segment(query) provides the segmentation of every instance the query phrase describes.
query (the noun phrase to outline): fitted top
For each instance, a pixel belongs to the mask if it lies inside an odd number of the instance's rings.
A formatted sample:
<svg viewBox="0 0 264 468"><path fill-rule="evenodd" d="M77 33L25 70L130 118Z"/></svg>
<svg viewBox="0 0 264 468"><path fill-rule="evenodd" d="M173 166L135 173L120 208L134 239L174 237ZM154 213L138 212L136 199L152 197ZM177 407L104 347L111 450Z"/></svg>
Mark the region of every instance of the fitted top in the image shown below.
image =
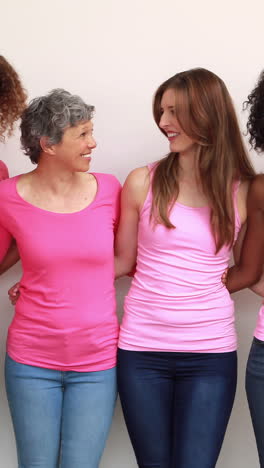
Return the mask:
<svg viewBox="0 0 264 468"><path fill-rule="evenodd" d="M259 312L256 326L254 334L255 337L262 341L264 341L264 302L263 302Z"/></svg>
<svg viewBox="0 0 264 468"><path fill-rule="evenodd" d="M8 169L6 165L3 161L0 160L0 181L1 181L8 178L9 176Z"/></svg>
<svg viewBox="0 0 264 468"><path fill-rule="evenodd" d="M125 299L124 315L121 327L119 341L119 348L130 350L154 351L195 352L223 352L236 350L236 334L234 324L234 305L229 293L220 278L228 265L230 257L230 246L223 246L216 255L215 241L211 228L209 206L192 207L176 202L171 210L170 219L176 228L171 230L161 224L154 227L149 223L152 200L152 192L150 188L140 214L138 234L137 268L128 294ZM235 237L236 239L241 226L236 199L239 182L234 185L233 195L235 215Z"/></svg>
<svg viewBox="0 0 264 468"><path fill-rule="evenodd" d="M61 370L86 371L104 370L115 366L117 341L119 329L115 311L114 270L114 257L113 253L114 229L118 219L120 184L113 175L93 173L97 181L97 193L94 200L85 208L75 213L57 213L38 208L22 199L16 189L18 176L1 182L0 187L1 208L0 213L0 260L4 256L12 238L16 239L22 263L23 273L20 283L20 296L16 305L14 317L8 332L7 351L11 358L18 362L41 367Z"/></svg>

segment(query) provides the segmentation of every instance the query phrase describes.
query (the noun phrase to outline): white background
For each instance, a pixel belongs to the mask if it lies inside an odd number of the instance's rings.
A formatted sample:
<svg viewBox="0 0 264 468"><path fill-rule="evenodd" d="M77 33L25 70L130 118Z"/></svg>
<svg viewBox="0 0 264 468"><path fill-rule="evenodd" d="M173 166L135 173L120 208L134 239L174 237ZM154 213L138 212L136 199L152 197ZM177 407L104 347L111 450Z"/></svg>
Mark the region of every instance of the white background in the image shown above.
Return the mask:
<svg viewBox="0 0 264 468"><path fill-rule="evenodd" d="M224 79L234 100L241 124L241 129L245 131L246 113L242 113L242 105L264 65L263 58L263 25L264 5L263 0L224 0L217 2L210 0L132 0L44 0L1 0L0 53L6 56L17 69L31 98L44 93L55 87L62 87L74 93L80 94L87 102L96 106L95 131L98 146L94 153L91 170L114 173L122 182L131 169L159 158L168 151L167 143L154 124L151 109L152 95L159 84L175 73L192 67L201 66L212 70ZM234 408L217 468L254 468L258 466L256 450L244 389L244 379L245 367L260 300L249 291L244 291L235 295L239 341L239 378L238 389ZM13 313L6 294L8 287L20 277L20 267L16 266L2 278L0 286L1 309L0 430L0 468L13 468L17 467L14 440L5 395L2 369L5 351L6 332ZM101 468L136 468L135 461L118 404L111 432L101 464ZM11 176L29 170L33 167L20 150L18 133L5 146L0 146L0 156L8 165ZM120 315L122 310L122 297L127 287L127 280L120 280L117 289ZM258 171L264 170L264 160L251 150L250 154Z"/></svg>

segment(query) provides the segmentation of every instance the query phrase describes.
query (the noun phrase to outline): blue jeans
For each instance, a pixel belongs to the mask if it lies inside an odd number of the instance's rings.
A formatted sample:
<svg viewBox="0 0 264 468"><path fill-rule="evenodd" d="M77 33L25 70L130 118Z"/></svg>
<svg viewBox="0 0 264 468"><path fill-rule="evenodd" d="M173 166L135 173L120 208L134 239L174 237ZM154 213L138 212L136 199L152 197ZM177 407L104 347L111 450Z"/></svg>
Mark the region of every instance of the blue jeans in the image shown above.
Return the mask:
<svg viewBox="0 0 264 468"><path fill-rule="evenodd" d="M129 351L118 349L118 382L121 401L128 430L138 463L139 468L214 468L217 461L232 408L236 389L237 371L237 357L236 352L219 353L190 353Z"/></svg>
<svg viewBox="0 0 264 468"><path fill-rule="evenodd" d="M249 407L256 440L261 468L264 468L264 342L254 338L249 355L246 373L246 389Z"/></svg>
<svg viewBox="0 0 264 468"><path fill-rule="evenodd" d="M116 400L116 368L102 371L90 372L59 371L17 363L7 355L5 368L6 390L16 438L19 468L97 468L103 451L111 423Z"/></svg>

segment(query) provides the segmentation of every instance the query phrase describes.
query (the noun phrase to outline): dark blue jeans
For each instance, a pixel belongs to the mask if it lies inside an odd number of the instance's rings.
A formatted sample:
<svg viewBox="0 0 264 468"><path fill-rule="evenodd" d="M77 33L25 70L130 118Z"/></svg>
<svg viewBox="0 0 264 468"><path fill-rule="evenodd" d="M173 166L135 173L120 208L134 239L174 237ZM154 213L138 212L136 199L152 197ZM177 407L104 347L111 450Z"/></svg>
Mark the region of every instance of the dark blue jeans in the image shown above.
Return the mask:
<svg viewBox="0 0 264 468"><path fill-rule="evenodd" d="M217 461L232 408L236 389L237 371L237 357L236 352L219 353L189 353L129 351L118 349L118 379L119 391L125 419L139 468L214 468Z"/></svg>
<svg viewBox="0 0 264 468"><path fill-rule="evenodd" d="M261 468L264 468L264 342L254 338L249 355L246 373L246 389L249 407L256 440Z"/></svg>

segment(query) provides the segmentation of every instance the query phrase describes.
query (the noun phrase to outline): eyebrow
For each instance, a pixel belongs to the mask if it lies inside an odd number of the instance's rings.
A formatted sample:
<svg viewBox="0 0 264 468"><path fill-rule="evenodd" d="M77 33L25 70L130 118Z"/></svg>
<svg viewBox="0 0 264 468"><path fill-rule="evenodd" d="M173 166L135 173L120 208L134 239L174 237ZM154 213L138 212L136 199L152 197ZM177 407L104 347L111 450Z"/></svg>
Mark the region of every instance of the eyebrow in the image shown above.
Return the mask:
<svg viewBox="0 0 264 468"><path fill-rule="evenodd" d="M175 106L167 106L168 109L175 109ZM160 109L163 110L164 110L164 107L161 106Z"/></svg>
<svg viewBox="0 0 264 468"><path fill-rule="evenodd" d="M86 130L84 131L93 130L94 126L93 128L93 124L91 127L88 127L88 124L86 124L81 127L81 131Z"/></svg>

